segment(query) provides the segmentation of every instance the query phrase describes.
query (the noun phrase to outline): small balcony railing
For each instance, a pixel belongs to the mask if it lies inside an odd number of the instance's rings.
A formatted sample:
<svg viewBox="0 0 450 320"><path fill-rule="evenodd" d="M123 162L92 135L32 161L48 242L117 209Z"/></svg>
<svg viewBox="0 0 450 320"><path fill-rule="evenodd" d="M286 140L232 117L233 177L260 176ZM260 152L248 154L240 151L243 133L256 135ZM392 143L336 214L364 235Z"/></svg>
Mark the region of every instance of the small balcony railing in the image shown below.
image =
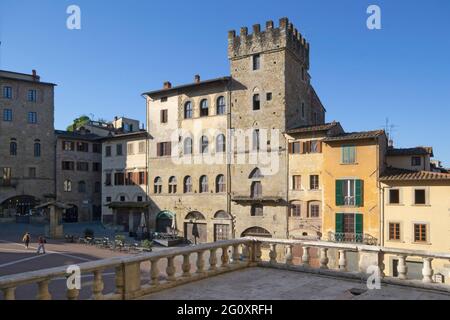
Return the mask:
<svg viewBox="0 0 450 320"><path fill-rule="evenodd" d="M358 233L335 233L329 232L328 237L328 241L339 243L351 243L371 245L377 245L378 243L378 239L368 234Z"/></svg>

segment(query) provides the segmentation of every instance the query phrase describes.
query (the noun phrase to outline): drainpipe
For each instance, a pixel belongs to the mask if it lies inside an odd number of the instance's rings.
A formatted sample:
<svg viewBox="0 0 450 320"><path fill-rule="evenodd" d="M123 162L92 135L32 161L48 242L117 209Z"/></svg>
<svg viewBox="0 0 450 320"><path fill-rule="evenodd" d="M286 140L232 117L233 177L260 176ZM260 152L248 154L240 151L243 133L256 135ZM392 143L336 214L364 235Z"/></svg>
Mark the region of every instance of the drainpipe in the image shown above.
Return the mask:
<svg viewBox="0 0 450 320"><path fill-rule="evenodd" d="M227 164L227 207L228 214L230 214L232 218L231 223L232 238L235 239L236 237L235 224L235 220L231 211L231 162L232 154L233 150L230 148L232 144L231 141L232 137L231 132L231 105L232 107L231 83L231 79L227 86L228 96L227 120L227 130L228 134L226 136L226 146L227 154L226 158Z"/></svg>
<svg viewBox="0 0 450 320"><path fill-rule="evenodd" d="M286 136L284 133L285 141L287 143L287 147L285 151L286 157L286 203L287 201L286 210L286 239L289 239L289 199L290 201L289 194L289 175L290 169L289 164L289 155L290 157L289 150L289 145L290 141Z"/></svg>

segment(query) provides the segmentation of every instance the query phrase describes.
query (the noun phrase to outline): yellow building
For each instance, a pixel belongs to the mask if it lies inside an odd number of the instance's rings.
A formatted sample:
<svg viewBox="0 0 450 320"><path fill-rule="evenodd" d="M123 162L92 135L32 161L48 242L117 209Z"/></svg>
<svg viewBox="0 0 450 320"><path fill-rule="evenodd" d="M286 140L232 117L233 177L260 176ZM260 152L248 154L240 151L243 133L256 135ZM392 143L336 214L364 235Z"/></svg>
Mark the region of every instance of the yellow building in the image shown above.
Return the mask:
<svg viewBox="0 0 450 320"><path fill-rule="evenodd" d="M413 250L421 250L429 252L446 253L450 252L450 174L422 171L413 171L397 169L388 169L381 178L383 192L384 214L384 231L385 240L384 247ZM406 263L408 270L408 277L413 279L422 277L422 271L423 263L421 259L407 256ZM442 275L445 283L450 283L450 261L434 260L432 262L434 273ZM390 256L386 260L385 273L390 276L397 276L398 257Z"/></svg>
<svg viewBox="0 0 450 320"><path fill-rule="evenodd" d="M381 199L379 189L379 178L385 167L385 156L387 148L387 140L384 130L366 132L348 133L328 137L323 140L323 149L324 163L323 170L324 190L323 239L331 241L344 242L363 242L369 244L379 244L381 238L380 233L381 215Z"/></svg>

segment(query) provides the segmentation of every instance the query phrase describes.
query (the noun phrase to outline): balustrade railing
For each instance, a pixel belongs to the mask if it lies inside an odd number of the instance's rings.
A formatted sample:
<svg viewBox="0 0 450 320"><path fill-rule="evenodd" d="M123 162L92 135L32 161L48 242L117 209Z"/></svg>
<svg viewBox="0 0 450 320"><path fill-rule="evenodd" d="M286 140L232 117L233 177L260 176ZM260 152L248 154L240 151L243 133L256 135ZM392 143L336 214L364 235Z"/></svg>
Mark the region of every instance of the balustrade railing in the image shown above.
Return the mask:
<svg viewBox="0 0 450 320"><path fill-rule="evenodd" d="M89 282L89 298L77 288L66 289L66 298L70 300L83 299L105 300L114 299L135 299L151 293L234 270L255 266L276 268L342 277L361 279L370 275L366 272L371 267L378 267L380 278L387 283L409 285L415 287L438 290L450 293L450 285L433 283L433 261L438 259L450 263L450 253L434 253L422 251L396 249L365 245L316 241L290 240L246 237L241 239L231 240L182 248L167 249L159 252L145 253L134 256L120 257L79 264L82 276L93 276L93 281ZM56 268L0 277L0 290L3 294L3 299L14 300L18 289L24 286L34 285L37 289L35 295L36 299L47 300L54 298L52 282L68 276L66 267ZM409 280L406 261L409 256L423 260L422 281ZM384 275L385 261L388 256L398 259L397 277L388 277ZM110 292L105 292L105 275L106 270L113 270L114 280L114 289ZM354 257L356 252L357 260L357 270L352 270L349 261L350 256ZM302 248L299 255L297 248Z"/></svg>

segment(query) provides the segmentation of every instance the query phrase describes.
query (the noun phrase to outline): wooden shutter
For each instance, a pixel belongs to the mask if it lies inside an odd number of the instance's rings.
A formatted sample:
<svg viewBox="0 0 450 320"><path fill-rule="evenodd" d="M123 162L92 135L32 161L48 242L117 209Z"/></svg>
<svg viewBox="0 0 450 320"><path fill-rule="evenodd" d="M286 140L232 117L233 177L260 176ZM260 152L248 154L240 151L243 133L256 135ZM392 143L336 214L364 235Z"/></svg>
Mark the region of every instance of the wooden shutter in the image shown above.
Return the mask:
<svg viewBox="0 0 450 320"><path fill-rule="evenodd" d="M344 214L342 213L338 213L336 214L335 227L335 233L343 233L344 231Z"/></svg>
<svg viewBox="0 0 450 320"><path fill-rule="evenodd" d="M362 235L363 233L363 215L361 214L355 214L355 233L358 234Z"/></svg>
<svg viewBox="0 0 450 320"><path fill-rule="evenodd" d="M294 147L293 143L289 143L289 154L293 154L294 148Z"/></svg>
<svg viewBox="0 0 450 320"><path fill-rule="evenodd" d="M362 207L363 205L363 180L356 180L355 183L355 205L358 207Z"/></svg>
<svg viewBox="0 0 450 320"><path fill-rule="evenodd" d="M343 180L336 180L336 206L340 206L344 205L343 188Z"/></svg>
<svg viewBox="0 0 450 320"><path fill-rule="evenodd" d="M317 141L317 149L318 147L317 151L318 153L322 153L322 141Z"/></svg>

